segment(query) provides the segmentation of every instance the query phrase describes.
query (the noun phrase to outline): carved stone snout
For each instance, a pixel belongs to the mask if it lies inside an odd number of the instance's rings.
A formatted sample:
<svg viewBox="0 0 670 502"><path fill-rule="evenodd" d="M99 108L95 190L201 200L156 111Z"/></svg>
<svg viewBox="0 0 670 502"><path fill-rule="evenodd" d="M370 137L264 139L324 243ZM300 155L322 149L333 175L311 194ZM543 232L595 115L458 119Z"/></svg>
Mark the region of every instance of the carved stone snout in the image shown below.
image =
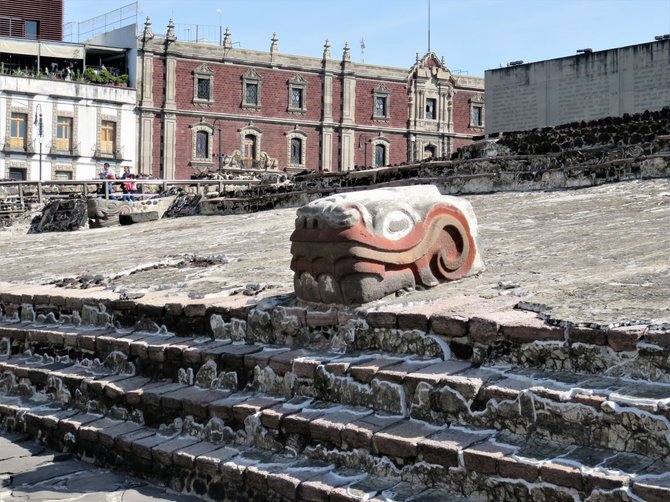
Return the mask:
<svg viewBox="0 0 670 502"><path fill-rule="evenodd" d="M375 300L401 289L433 286L475 274L483 270L483 263L478 251L477 238L477 221L471 206L465 199L441 195L435 185L381 189L336 195L314 201L298 210L295 229L291 237L292 267L296 294L301 300L324 303L359 304Z"/></svg>

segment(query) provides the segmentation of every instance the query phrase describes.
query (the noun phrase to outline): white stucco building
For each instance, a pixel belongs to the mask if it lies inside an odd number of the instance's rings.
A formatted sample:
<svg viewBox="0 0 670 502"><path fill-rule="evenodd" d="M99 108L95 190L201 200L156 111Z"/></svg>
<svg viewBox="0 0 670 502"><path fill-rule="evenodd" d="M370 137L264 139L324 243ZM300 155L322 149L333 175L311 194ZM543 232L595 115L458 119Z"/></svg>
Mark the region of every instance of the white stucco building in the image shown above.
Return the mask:
<svg viewBox="0 0 670 502"><path fill-rule="evenodd" d="M92 64L104 65L106 61L118 61L119 74L127 75L127 55L123 49L77 44L0 38L0 178L31 180L70 179L96 179L106 161L119 173L124 165L136 166L136 94L133 79L125 78L128 83L118 81L118 77L110 77L108 83L92 83L83 76L87 67L94 71ZM64 73L64 68L71 68L71 74Z"/></svg>

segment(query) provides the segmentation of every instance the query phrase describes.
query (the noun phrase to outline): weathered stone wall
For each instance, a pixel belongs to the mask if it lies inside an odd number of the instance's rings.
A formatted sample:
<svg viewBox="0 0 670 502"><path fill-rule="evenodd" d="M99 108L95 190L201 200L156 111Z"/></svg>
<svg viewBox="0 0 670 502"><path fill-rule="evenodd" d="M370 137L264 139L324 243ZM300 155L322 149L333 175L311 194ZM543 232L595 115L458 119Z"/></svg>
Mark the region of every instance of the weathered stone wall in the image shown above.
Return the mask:
<svg viewBox="0 0 670 502"><path fill-rule="evenodd" d="M573 56L485 71L486 100L486 133L529 129L567 123L659 109L670 104L670 39L603 51L583 53Z"/></svg>
<svg viewBox="0 0 670 502"><path fill-rule="evenodd" d="M574 150L580 150L580 155L585 155L584 149L603 148L637 147L642 149L647 153L660 148L657 138L670 134L670 106L660 110L635 114L625 114L620 117L608 117L588 122L573 122L553 127L492 134L488 138L497 138L497 148L506 147L509 152L520 155L542 155L554 153L563 153ZM457 158L471 158L476 156L477 151L485 154L480 146L466 146L457 152Z"/></svg>

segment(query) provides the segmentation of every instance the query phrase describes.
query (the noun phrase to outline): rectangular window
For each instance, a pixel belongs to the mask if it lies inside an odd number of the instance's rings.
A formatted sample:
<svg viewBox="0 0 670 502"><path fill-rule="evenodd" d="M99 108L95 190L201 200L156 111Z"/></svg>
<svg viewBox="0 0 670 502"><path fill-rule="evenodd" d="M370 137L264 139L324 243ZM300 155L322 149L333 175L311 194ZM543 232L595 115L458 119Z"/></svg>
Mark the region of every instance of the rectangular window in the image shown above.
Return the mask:
<svg viewBox="0 0 670 502"><path fill-rule="evenodd" d="M59 116L57 119L56 142L56 149L63 151L70 151L72 146L72 129L73 119L70 117L65 117Z"/></svg>
<svg viewBox="0 0 670 502"><path fill-rule="evenodd" d="M381 167L386 165L386 147L378 143L375 147L374 167Z"/></svg>
<svg viewBox="0 0 670 502"><path fill-rule="evenodd" d="M481 126L483 125L482 118L482 107L480 106L473 106L472 109L472 125L475 126Z"/></svg>
<svg viewBox="0 0 670 502"><path fill-rule="evenodd" d="M437 115L436 114L436 99L432 98L427 98L426 101L426 105L425 118L431 120L435 120Z"/></svg>
<svg viewBox="0 0 670 502"><path fill-rule="evenodd" d="M290 147L291 149L291 164L296 165L302 165L302 140L299 138L292 138Z"/></svg>
<svg viewBox="0 0 670 502"><path fill-rule="evenodd" d="M55 180L73 180L72 171L61 170L57 170L56 172L55 170Z"/></svg>
<svg viewBox="0 0 670 502"><path fill-rule="evenodd" d="M38 39L38 25L39 27L38 21L32 20L26 20L24 25L25 33L25 38L32 39Z"/></svg>
<svg viewBox="0 0 670 502"><path fill-rule="evenodd" d="M201 159L205 159L209 158L209 134L205 131L197 131L196 136L196 157Z"/></svg>
<svg viewBox="0 0 670 502"><path fill-rule="evenodd" d="M299 88L291 88L291 108L299 109L303 109L303 89Z"/></svg>
<svg viewBox="0 0 670 502"><path fill-rule="evenodd" d="M115 146L116 134L116 123L112 121L101 121L100 140L100 149L102 153L113 154L116 150Z"/></svg>
<svg viewBox="0 0 670 502"><path fill-rule="evenodd" d="M245 104L250 105L258 105L258 83L246 83L245 88Z"/></svg>
<svg viewBox="0 0 670 502"><path fill-rule="evenodd" d="M197 98L203 100L210 100L210 93L211 89L210 86L210 82L211 82L209 78L197 78Z"/></svg>
<svg viewBox="0 0 670 502"><path fill-rule="evenodd" d="M10 147L26 149L27 140L27 114L23 113L11 113L10 136L10 142L9 140Z"/></svg>
<svg viewBox="0 0 670 502"><path fill-rule="evenodd" d="M13 180L20 181L25 181L27 178L27 170L24 168L9 168L9 178Z"/></svg>
<svg viewBox="0 0 670 502"><path fill-rule="evenodd" d="M375 116L380 117L387 117L387 96L376 96L375 101Z"/></svg>

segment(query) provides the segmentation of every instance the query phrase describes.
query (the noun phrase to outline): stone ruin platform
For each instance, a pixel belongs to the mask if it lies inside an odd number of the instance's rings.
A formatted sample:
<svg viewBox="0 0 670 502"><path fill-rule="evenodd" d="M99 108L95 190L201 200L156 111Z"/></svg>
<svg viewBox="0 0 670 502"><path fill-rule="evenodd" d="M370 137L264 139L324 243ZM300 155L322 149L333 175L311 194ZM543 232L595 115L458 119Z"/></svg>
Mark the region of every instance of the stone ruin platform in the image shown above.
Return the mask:
<svg viewBox="0 0 670 502"><path fill-rule="evenodd" d="M57 235L0 234L3 252L0 261L0 420L3 430L36 438L41 444L165 484L174 490L216 500L403 501L517 500L664 501L670 499L670 279L667 255L670 244L670 185L665 179L609 185L569 192L520 193L469 197L480 223L480 244L487 269L480 276L355 307L340 308L299 303L293 295L288 237L293 227L294 209L240 216L184 218L128 227Z"/></svg>

